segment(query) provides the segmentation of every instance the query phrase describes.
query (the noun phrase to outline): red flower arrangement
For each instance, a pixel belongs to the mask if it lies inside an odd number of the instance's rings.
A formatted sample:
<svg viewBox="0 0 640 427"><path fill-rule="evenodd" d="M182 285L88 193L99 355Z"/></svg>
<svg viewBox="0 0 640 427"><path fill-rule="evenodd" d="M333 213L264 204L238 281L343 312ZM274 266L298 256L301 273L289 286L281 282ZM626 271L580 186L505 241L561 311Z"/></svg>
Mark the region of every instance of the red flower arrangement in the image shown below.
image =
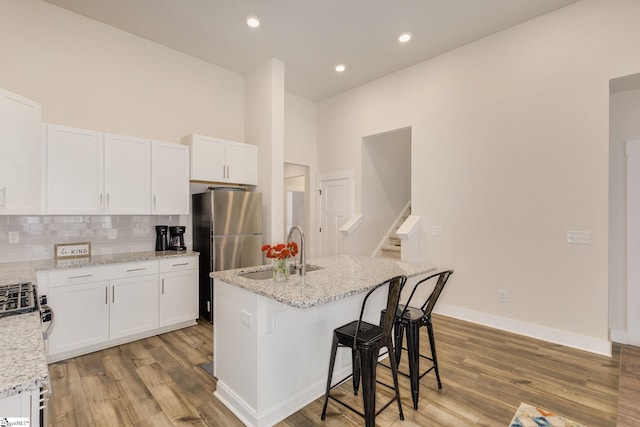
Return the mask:
<svg viewBox="0 0 640 427"><path fill-rule="evenodd" d="M280 243L273 246L266 244L262 246L261 250L266 253L266 257L271 259L284 260L290 257L294 257L298 252L298 246L296 242L292 241L285 244L284 243Z"/></svg>

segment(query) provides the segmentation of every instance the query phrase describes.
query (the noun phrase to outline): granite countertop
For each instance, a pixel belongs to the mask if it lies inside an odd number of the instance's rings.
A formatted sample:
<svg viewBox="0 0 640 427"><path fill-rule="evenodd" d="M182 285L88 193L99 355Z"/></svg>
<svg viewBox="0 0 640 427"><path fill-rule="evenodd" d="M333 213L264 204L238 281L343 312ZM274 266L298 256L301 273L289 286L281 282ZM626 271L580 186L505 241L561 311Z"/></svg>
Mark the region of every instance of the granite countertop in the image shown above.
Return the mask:
<svg viewBox="0 0 640 427"><path fill-rule="evenodd" d="M210 273L210 276L230 284L294 307L303 308L311 307L347 297L371 289L377 284L397 275L404 275L412 277L434 271L435 267L427 265L405 263L391 259L348 255L339 255L308 260L307 264L318 266L322 269L307 272L305 277L293 273L286 282L275 282L271 279L257 280L245 278L238 274L271 269L270 265L214 272Z"/></svg>
<svg viewBox="0 0 640 427"><path fill-rule="evenodd" d="M36 283L36 272L40 271L84 267L153 260L166 258L199 255L199 252L189 251L150 251L148 252L138 252L104 255L99 255L88 257L65 259L57 259L17 262L5 263L0 263L0 284L8 284L24 282L31 282Z"/></svg>
<svg viewBox="0 0 640 427"><path fill-rule="evenodd" d="M8 397L21 392L37 390L42 386L47 386L49 376L46 353L43 339L39 312L0 317L0 398ZM36 272L40 271L114 264L177 257L200 255L196 251L171 251L157 252L156 251L94 256L85 258L58 260L46 260L4 263L0 263L0 284L6 284L28 282L36 283Z"/></svg>

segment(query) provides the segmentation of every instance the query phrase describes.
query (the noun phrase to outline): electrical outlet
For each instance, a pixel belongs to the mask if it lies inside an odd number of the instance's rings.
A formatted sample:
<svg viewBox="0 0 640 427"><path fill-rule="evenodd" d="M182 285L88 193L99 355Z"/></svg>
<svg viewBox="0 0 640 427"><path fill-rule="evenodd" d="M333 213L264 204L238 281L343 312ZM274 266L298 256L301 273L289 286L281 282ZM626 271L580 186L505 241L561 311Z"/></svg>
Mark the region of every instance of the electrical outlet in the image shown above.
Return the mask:
<svg viewBox="0 0 640 427"><path fill-rule="evenodd" d="M249 327L252 327L252 317L251 313L247 312L243 310L242 312L241 310L241 323Z"/></svg>
<svg viewBox="0 0 640 427"><path fill-rule="evenodd" d="M567 230L566 237L567 243L572 244L590 244L590 231L579 231Z"/></svg>
<svg viewBox="0 0 640 427"><path fill-rule="evenodd" d="M436 236L438 237L442 235L442 227L440 226L432 226L431 229L431 234L432 236Z"/></svg>
<svg viewBox="0 0 640 427"><path fill-rule="evenodd" d="M10 231L8 234L8 243L12 244L16 244L19 243L19 232L17 231Z"/></svg>
<svg viewBox="0 0 640 427"><path fill-rule="evenodd" d="M508 294L507 290L499 290L498 293L498 297L500 302L504 302L504 303L508 302Z"/></svg>

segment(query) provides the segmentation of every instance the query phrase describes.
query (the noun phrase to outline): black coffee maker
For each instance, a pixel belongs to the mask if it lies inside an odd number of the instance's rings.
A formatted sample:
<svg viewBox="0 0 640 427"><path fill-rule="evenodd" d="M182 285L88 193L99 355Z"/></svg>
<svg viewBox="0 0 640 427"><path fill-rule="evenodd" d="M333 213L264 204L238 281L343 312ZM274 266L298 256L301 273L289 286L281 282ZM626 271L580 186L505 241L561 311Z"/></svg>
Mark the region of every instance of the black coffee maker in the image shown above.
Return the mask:
<svg viewBox="0 0 640 427"><path fill-rule="evenodd" d="M182 251L187 249L184 243L184 234L186 230L186 226L170 226L169 229L170 236L169 243L169 250L178 251Z"/></svg>
<svg viewBox="0 0 640 427"><path fill-rule="evenodd" d="M166 251L168 248L168 226L164 225L157 225L156 228L156 240L155 251Z"/></svg>

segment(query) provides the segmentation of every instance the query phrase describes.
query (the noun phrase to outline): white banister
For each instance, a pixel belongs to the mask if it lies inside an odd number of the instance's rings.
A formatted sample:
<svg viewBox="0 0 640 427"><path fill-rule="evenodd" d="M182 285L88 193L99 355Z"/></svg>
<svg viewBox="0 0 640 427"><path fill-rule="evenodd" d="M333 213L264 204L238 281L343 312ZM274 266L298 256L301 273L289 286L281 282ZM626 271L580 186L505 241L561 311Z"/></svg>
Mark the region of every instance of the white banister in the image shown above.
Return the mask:
<svg viewBox="0 0 640 427"><path fill-rule="evenodd" d="M396 235L402 240L401 249L401 261L406 262L420 262L420 243L421 237L419 232L422 216L410 215L396 231Z"/></svg>
<svg viewBox="0 0 640 427"><path fill-rule="evenodd" d="M418 229L419 231L419 225L421 220L421 216L415 215L410 215L397 230L396 233L397 237L403 240L407 240L411 238L415 234Z"/></svg>
<svg viewBox="0 0 640 427"><path fill-rule="evenodd" d="M348 236L352 234L362 222L363 216L362 214L358 214L353 216L342 225L339 230L344 236Z"/></svg>

